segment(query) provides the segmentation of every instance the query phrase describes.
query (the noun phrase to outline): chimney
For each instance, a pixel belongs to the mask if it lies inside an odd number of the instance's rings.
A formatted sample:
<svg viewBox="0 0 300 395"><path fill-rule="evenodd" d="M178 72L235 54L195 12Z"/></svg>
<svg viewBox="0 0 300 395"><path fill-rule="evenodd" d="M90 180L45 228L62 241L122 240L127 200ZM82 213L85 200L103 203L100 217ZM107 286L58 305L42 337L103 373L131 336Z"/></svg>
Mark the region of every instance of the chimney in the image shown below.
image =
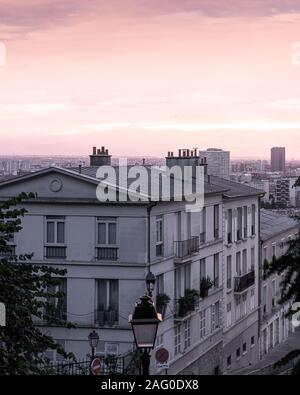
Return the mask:
<svg viewBox="0 0 300 395"><path fill-rule="evenodd" d="M79 169L79 174L83 173L82 172L82 164L81 163L79 164L79 168L78 171Z"/></svg>
<svg viewBox="0 0 300 395"><path fill-rule="evenodd" d="M91 156L90 154L90 166L94 166L96 167L108 165L111 165L111 155L109 155L109 150L102 146L101 149L97 149L97 147L93 147L93 152Z"/></svg>

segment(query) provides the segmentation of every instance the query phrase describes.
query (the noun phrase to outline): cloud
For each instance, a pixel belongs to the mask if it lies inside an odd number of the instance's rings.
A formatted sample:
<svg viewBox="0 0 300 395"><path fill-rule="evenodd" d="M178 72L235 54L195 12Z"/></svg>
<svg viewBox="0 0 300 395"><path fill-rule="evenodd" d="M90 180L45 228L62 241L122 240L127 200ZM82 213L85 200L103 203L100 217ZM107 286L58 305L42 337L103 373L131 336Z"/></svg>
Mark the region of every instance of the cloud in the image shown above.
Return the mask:
<svg viewBox="0 0 300 395"><path fill-rule="evenodd" d="M226 2L221 2L218 0L147 0L113 0L105 1L91 0L87 1L77 0L28 0L24 1L16 0L1 0L0 6L1 26L20 28L23 33L52 27L58 24L64 24L77 19L83 20L93 17L105 17L110 16L125 17L134 19L141 18L148 18L181 13L185 14L190 13L195 13L200 15L218 18L219 17L256 17L271 16L279 14L285 14L287 19L289 14L295 14L300 13L300 2L297 0L253 0L249 1L239 0L226 0Z"/></svg>
<svg viewBox="0 0 300 395"><path fill-rule="evenodd" d="M280 100L275 101L269 104L270 107L278 109L289 110L299 110L300 108L300 99L299 97L297 98L292 98L288 99Z"/></svg>

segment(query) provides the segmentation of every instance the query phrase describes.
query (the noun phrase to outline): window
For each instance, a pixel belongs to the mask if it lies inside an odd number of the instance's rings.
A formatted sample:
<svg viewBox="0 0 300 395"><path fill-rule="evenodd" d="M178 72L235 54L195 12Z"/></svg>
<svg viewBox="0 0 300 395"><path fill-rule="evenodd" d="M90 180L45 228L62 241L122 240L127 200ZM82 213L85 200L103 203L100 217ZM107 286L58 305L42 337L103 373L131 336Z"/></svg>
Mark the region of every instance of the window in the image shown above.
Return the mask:
<svg viewBox="0 0 300 395"><path fill-rule="evenodd" d="M200 237L200 241L201 243L205 243L206 239L206 207L203 207L202 212L202 224Z"/></svg>
<svg viewBox="0 0 300 395"><path fill-rule="evenodd" d="M251 339L251 346L252 348L255 344L255 336L252 336Z"/></svg>
<svg viewBox="0 0 300 395"><path fill-rule="evenodd" d="M65 242L65 217L63 216L50 216L46 217L46 242L49 244L64 244Z"/></svg>
<svg viewBox="0 0 300 395"><path fill-rule="evenodd" d="M181 325L179 324L174 327L175 338L174 339L175 348L174 346L174 352L175 356L179 354L181 351Z"/></svg>
<svg viewBox="0 0 300 395"><path fill-rule="evenodd" d="M214 205L214 238L217 239L219 238L219 205Z"/></svg>
<svg viewBox="0 0 300 395"><path fill-rule="evenodd" d="M117 243L116 238L116 229L117 227L115 218L98 218L97 221L97 229L98 233L97 240L97 244L101 246L109 245L113 245L114 247Z"/></svg>
<svg viewBox="0 0 300 395"><path fill-rule="evenodd" d="M242 252L242 275L248 274L247 273L247 251L245 248Z"/></svg>
<svg viewBox="0 0 300 395"><path fill-rule="evenodd" d="M200 310L200 340L205 338L206 334L206 310L202 310L201 312Z"/></svg>
<svg viewBox="0 0 300 395"><path fill-rule="evenodd" d="M219 286L219 254L214 254L214 287L218 288Z"/></svg>
<svg viewBox="0 0 300 395"><path fill-rule="evenodd" d="M156 346L158 348L163 346L164 342L164 336L162 333L161 335L157 335Z"/></svg>
<svg viewBox="0 0 300 395"><path fill-rule="evenodd" d="M162 256L163 254L163 218L162 216L158 216L157 218L156 216L156 256Z"/></svg>
<svg viewBox="0 0 300 395"><path fill-rule="evenodd" d="M272 307L273 309L276 305L276 298L275 300L276 292L276 283L275 279L273 280L272 281Z"/></svg>
<svg viewBox="0 0 300 395"><path fill-rule="evenodd" d="M253 237L256 233L256 206L253 204L251 208L251 234Z"/></svg>
<svg viewBox="0 0 300 395"><path fill-rule="evenodd" d="M244 225L243 236L245 240L248 236L248 207L246 206L244 206L243 211L244 221Z"/></svg>
<svg viewBox="0 0 300 395"><path fill-rule="evenodd" d="M255 291L253 288L250 293L250 310L253 310L255 307Z"/></svg>
<svg viewBox="0 0 300 395"><path fill-rule="evenodd" d="M216 302L216 303L211 306L211 331L213 332L217 329L219 328L219 309L220 311L219 305L219 301Z"/></svg>
<svg viewBox="0 0 300 395"><path fill-rule="evenodd" d="M47 305L44 312L44 317L47 322L51 323L55 320L65 320L67 317L67 279L57 279L59 284L49 286L47 290L50 294L59 296L49 296L47 299Z"/></svg>
<svg viewBox="0 0 300 395"><path fill-rule="evenodd" d="M227 306L226 322L226 326L229 327L232 325L232 314L231 303L228 303Z"/></svg>
<svg viewBox="0 0 300 395"><path fill-rule="evenodd" d="M231 289L232 287L232 257L230 254L227 258L227 289Z"/></svg>
<svg viewBox="0 0 300 395"><path fill-rule="evenodd" d="M241 352L239 347L236 351L236 357L238 360L241 356Z"/></svg>
<svg viewBox="0 0 300 395"><path fill-rule="evenodd" d="M181 268L179 267L180 268L176 268L174 272L175 282L175 299L179 299L182 295L181 288Z"/></svg>
<svg viewBox="0 0 300 395"><path fill-rule="evenodd" d="M247 293L246 293L242 295L242 316L248 315L247 314Z"/></svg>
<svg viewBox="0 0 300 395"><path fill-rule="evenodd" d="M185 290L187 289L191 289L191 264L186 264L184 267L184 286Z"/></svg>
<svg viewBox="0 0 300 395"><path fill-rule="evenodd" d="M102 217L104 218L99 217L97 220L97 260L117 260L118 256L117 241L117 222L116 218L110 217Z"/></svg>
<svg viewBox="0 0 300 395"><path fill-rule="evenodd" d="M276 257L276 243L273 243L272 246L272 257Z"/></svg>
<svg viewBox="0 0 300 395"><path fill-rule="evenodd" d="M97 280L97 287L98 293L97 308L98 322L102 325L106 325L111 326L115 325L118 321L119 303L119 284L118 280L104 279L100 279L102 280Z"/></svg>
<svg viewBox="0 0 300 395"><path fill-rule="evenodd" d="M243 354L247 353L247 343L245 343L247 342L243 343Z"/></svg>
<svg viewBox="0 0 300 395"><path fill-rule="evenodd" d="M240 241L242 238L242 225L243 215L243 211L241 207L237 209L237 241Z"/></svg>
<svg viewBox="0 0 300 395"><path fill-rule="evenodd" d="M229 209L227 213L227 229L228 227L227 236L227 244L231 244L232 242L232 228L233 216L232 209Z"/></svg>
<svg viewBox="0 0 300 395"><path fill-rule="evenodd" d="M236 255L236 272L237 276L241 276L241 252L237 252Z"/></svg>
<svg viewBox="0 0 300 395"><path fill-rule="evenodd" d="M190 347L191 343L191 319L187 319L184 323L184 348L185 350Z"/></svg>
<svg viewBox="0 0 300 395"><path fill-rule="evenodd" d="M206 259L204 258L200 260L200 281L204 278L206 278Z"/></svg>
<svg viewBox="0 0 300 395"><path fill-rule="evenodd" d="M251 250L251 271L254 271L255 269L255 247L252 247Z"/></svg>
<svg viewBox="0 0 300 395"><path fill-rule="evenodd" d="M230 354L227 358L227 367L231 367L231 356Z"/></svg>
<svg viewBox="0 0 300 395"><path fill-rule="evenodd" d="M241 317L241 298L238 296L236 299L236 321L238 321Z"/></svg>
<svg viewBox="0 0 300 395"><path fill-rule="evenodd" d="M267 300L267 285L264 285L263 290L262 298L263 304L263 313L265 314L267 311L267 304L266 306Z"/></svg>
<svg viewBox="0 0 300 395"><path fill-rule="evenodd" d="M161 274L156 276L156 293L159 294L163 294L164 292L164 274Z"/></svg>
<svg viewBox="0 0 300 395"><path fill-rule="evenodd" d="M264 246L263 249L263 261L266 260L267 260L267 246Z"/></svg>

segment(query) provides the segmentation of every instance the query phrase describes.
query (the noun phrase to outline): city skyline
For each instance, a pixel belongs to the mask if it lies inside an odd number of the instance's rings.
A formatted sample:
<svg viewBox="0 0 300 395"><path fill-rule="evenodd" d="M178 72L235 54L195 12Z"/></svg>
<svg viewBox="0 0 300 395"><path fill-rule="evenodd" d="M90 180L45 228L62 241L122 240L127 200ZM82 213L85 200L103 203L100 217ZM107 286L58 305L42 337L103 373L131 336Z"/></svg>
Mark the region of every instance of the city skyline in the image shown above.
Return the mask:
<svg viewBox="0 0 300 395"><path fill-rule="evenodd" d="M160 156L179 146L196 146L200 149L215 146L230 150L232 157L269 157L270 146L286 146L288 158L297 158L300 146L299 94L300 68L292 62L292 46L299 41L300 5L295 1L253 1L250 6L239 0L232 0L221 5L214 1L166 1L162 4L157 1L115 0L108 3L91 1L83 6L81 2L29 0L25 3L3 0L0 5L1 17L0 40L6 49L6 65L0 68L0 133L1 143L0 154L19 155L38 153L42 155L82 155L95 143L108 145L116 156L128 156L139 155L142 145L147 146L148 156Z"/></svg>

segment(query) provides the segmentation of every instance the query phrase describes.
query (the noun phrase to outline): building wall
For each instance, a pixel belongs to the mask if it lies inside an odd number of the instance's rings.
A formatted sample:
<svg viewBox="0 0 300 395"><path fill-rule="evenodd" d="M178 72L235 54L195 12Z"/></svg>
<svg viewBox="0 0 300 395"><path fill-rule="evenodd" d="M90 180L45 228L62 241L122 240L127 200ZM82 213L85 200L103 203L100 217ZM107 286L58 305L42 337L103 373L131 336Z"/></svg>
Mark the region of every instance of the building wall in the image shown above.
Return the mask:
<svg viewBox="0 0 300 395"><path fill-rule="evenodd" d="M261 252L262 260L261 283L261 310L260 345L259 354L261 359L271 350L279 344L286 340L293 329L289 318L285 316L289 309L291 303L287 303L283 305L279 304L281 292L281 288L280 284L282 280L282 275L273 274L268 277L264 276L263 265L265 260L271 262L275 254L277 258L284 254L287 248L286 242L297 234L299 229L296 227L291 229L282 231L282 232L262 242Z"/></svg>

